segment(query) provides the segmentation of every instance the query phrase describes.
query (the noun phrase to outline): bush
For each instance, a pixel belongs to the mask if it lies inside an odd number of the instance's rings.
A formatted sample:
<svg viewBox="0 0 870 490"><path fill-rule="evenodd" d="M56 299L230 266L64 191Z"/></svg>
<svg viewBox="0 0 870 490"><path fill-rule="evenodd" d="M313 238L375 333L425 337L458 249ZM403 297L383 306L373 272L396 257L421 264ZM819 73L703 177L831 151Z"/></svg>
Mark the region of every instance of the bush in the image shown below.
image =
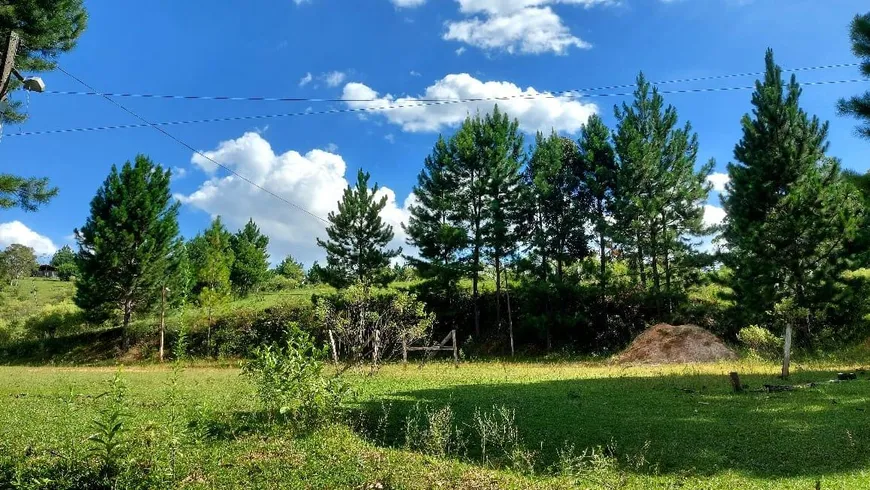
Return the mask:
<svg viewBox="0 0 870 490"><path fill-rule="evenodd" d="M288 290L298 289L300 286L300 281L277 274L273 274L261 287L260 292L278 292Z"/></svg>
<svg viewBox="0 0 870 490"><path fill-rule="evenodd" d="M764 328L756 325L751 325L740 330L737 336L739 341L752 352L760 356L768 358L777 357L780 353L783 347L783 340Z"/></svg>
<svg viewBox="0 0 870 490"><path fill-rule="evenodd" d="M64 302L59 304L46 306L42 311L27 319L24 323L25 330L35 337L44 337L53 338L59 333L70 333L78 329L85 321L83 312L71 302Z"/></svg>
<svg viewBox="0 0 870 490"><path fill-rule="evenodd" d="M327 354L329 349L316 347L311 336L292 325L285 347L271 345L255 349L251 360L244 362L242 366L242 374L250 379L256 387L257 394L270 419L278 418L284 421L294 421L306 428L313 428L336 418L340 414L350 389L339 376L325 376L322 360Z"/></svg>
<svg viewBox="0 0 870 490"><path fill-rule="evenodd" d="M78 275L79 272L77 266L73 263L64 263L57 268L57 272L58 278L64 281L69 281Z"/></svg>

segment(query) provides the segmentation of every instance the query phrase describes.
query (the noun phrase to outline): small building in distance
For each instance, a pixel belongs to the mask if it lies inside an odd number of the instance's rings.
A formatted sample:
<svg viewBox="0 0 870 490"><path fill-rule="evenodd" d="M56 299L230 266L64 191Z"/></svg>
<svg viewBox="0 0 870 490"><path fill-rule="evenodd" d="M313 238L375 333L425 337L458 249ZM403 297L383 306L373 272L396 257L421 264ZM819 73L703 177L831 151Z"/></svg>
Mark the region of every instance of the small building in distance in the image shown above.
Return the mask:
<svg viewBox="0 0 870 490"><path fill-rule="evenodd" d="M37 271L35 275L38 277L58 279L57 268L47 264L44 264L39 266Z"/></svg>

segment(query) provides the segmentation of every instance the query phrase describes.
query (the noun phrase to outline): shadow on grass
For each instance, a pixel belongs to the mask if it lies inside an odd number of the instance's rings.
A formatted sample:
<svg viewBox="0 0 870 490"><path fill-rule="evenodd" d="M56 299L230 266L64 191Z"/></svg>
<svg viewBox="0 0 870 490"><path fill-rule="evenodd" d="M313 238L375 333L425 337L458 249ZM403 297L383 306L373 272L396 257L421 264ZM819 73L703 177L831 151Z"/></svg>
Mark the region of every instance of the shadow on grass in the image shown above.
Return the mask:
<svg viewBox="0 0 870 490"><path fill-rule="evenodd" d="M404 422L419 403L436 408L450 405L456 425L469 437L468 455L473 461L480 452L471 426L475 409L490 410L496 405L515 409L517 427L525 447L538 453L535 468L544 469L557 463L559 450L568 444L580 449L616 443L621 455L631 456L643 452L644 443L650 442L645 456L663 474L687 473L707 476L730 469L764 478L825 475L870 468L870 383L864 375L861 380L844 383L824 383L814 388L771 394L752 391L742 394L731 394L726 375L669 375L657 377L622 377L518 383L466 385L392 393L388 398L363 403L360 408L370 425L382 420L376 443L399 448L405 444ZM795 376L790 382L827 381L836 375L824 372L805 372ZM742 380L752 389L781 382L769 376L749 375Z"/></svg>

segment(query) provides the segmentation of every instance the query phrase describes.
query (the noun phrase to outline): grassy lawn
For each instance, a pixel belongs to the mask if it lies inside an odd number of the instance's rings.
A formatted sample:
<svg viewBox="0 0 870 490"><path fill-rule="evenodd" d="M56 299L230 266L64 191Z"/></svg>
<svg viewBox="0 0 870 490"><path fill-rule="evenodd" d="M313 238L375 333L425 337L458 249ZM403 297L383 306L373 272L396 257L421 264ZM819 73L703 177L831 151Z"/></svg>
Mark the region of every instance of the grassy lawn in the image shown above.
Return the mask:
<svg viewBox="0 0 870 490"><path fill-rule="evenodd" d="M870 489L870 383L866 372L858 380L772 394L752 391L739 395L731 394L726 372L737 369L751 390L776 381L774 365L744 361L727 365L631 368L585 363L473 363L456 368L444 363L419 368L388 365L373 377L360 372L348 375L357 392L351 426L337 425L311 433L296 433L251 422L257 407L251 388L235 368L187 367L179 378L178 403L166 404L172 370L158 367L124 367L132 415L125 456L155 475L168 487L397 488L779 488L810 489L820 480L823 488ZM45 368L5 367L0 372L0 470L14 465L63 467L63 461L88 459L86 437L93 432L90 423L104 399L98 398L114 368ZM492 406L503 406L515 412L515 425L532 466L521 468L493 460L483 461L480 441L472 427L476 411L492 411ZM462 433L463 448L437 457L407 449L405 422L411 413L431 413L448 405L453 412L447 423ZM811 364L799 366L791 382L827 381L849 366ZM569 465L566 448L574 445L575 455L595 446L609 446L599 462ZM179 449L171 465L169 445L174 439Z"/></svg>

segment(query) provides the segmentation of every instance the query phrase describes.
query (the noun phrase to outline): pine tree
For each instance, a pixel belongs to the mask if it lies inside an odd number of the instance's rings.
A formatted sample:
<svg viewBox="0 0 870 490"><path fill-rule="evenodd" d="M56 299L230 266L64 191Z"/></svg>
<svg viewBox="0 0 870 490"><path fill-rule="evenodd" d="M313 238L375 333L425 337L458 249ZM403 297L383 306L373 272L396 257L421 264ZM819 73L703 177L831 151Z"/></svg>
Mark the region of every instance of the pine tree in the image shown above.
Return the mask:
<svg viewBox="0 0 870 490"><path fill-rule="evenodd" d="M426 157L423 169L418 176L417 183L413 190L417 203L410 206L410 219L404 227L408 237L408 244L417 247L419 258L408 258L417 268L423 277L433 281L439 289L449 295L462 275L461 251L467 246L468 237L458 220L456 209L456 196L459 191L459 183L455 170L455 163L451 145L440 136L433 149L432 154Z"/></svg>
<svg viewBox="0 0 870 490"><path fill-rule="evenodd" d="M75 232L78 245L77 263L80 273L76 285L75 303L85 311L96 312L119 309L123 318L123 328L127 328L133 314L147 310L160 298L159 291L168 267L172 244L178 233L177 217L179 204L173 200L169 186L171 172L156 165L144 155L138 155L133 162L126 162L120 170L115 166L91 202L89 216L84 226Z"/></svg>
<svg viewBox="0 0 870 490"><path fill-rule="evenodd" d="M184 239L180 237L173 244L170 255L169 264L164 284L168 288L167 295L167 303L173 307L178 307L185 304L190 294L194 281L192 265L190 261L188 250L188 246Z"/></svg>
<svg viewBox="0 0 870 490"><path fill-rule="evenodd" d="M267 249L269 242L269 238L261 233L255 222L251 218L245 227L232 236L230 241L234 256L234 260L230 277L232 285L241 296L245 296L255 289L268 278L269 256Z"/></svg>
<svg viewBox="0 0 870 490"><path fill-rule="evenodd" d="M296 281L297 284L301 284L305 282L306 276L304 268L302 264L294 259L291 255L287 255L275 269L276 273L286 278Z"/></svg>
<svg viewBox="0 0 870 490"><path fill-rule="evenodd" d="M712 170L712 163L702 166L700 171L695 171L698 143L688 123L679 129L677 110L672 106L665 107L663 98L641 73L638 77L634 103L615 108L618 125L614 137L614 146L618 161L614 205L615 215L618 226L615 231L623 248L632 255L633 268L640 276L641 285L646 288L646 264L649 264L657 313L662 315L662 277L664 274L667 297L671 296L671 273L674 254L689 236L702 234L703 203L709 191L706 178Z"/></svg>
<svg viewBox="0 0 870 490"><path fill-rule="evenodd" d="M387 246L394 236L392 226L385 224L379 214L386 207L387 197L376 198L379 189L376 183L371 190L368 186L370 175L360 170L357 177L356 186L349 186L344 192L342 200L338 204L338 212L330 212L328 219L330 223L326 230L328 241L317 239L318 245L326 250L328 267L326 268L328 284L338 288L343 288L355 283L384 285L391 280L389 266L390 260L401 253L401 249L386 249Z"/></svg>
<svg viewBox="0 0 870 490"><path fill-rule="evenodd" d="M35 211L42 205L47 203L59 193L58 188L50 186L47 178L28 178L17 176L10 174L0 174L0 209L20 208L25 211Z"/></svg>
<svg viewBox="0 0 870 490"><path fill-rule="evenodd" d="M16 55L16 68L23 72L36 72L53 70L56 66L55 60L60 54L70 51L75 47L77 40L87 26L87 13L81 0L15 0L11 6L8 1L0 3L0 36L4 36L12 29L20 35L21 44ZM14 101L6 111L0 112L0 126L6 123L18 123L26 120L26 115L20 112L22 101ZM20 87L20 82L13 80L10 87L14 90Z"/></svg>
<svg viewBox="0 0 870 490"><path fill-rule="evenodd" d="M593 115L589 119L583 129L578 143L580 155L585 164L586 171L581 177L591 199L591 223L595 232L598 247L599 269L599 328L604 329L606 320L605 297L607 286L607 243L611 228L608 218L612 216L617 172L615 153L610 138L610 131L598 115Z"/></svg>
<svg viewBox="0 0 870 490"><path fill-rule="evenodd" d="M232 235L223 224L219 215L212 222L209 228L202 234L195 237L188 245L188 252L193 271L194 283L194 292L199 294L205 287L218 294L227 295L231 293L231 282L230 277L235 257L231 245Z"/></svg>
<svg viewBox="0 0 870 490"><path fill-rule="evenodd" d="M799 104L801 90L794 74L787 86L783 83L781 69L775 64L772 51L767 50L765 80L758 81L752 98L753 114L742 117L743 137L734 149L735 162L728 165L730 181L723 203L728 214L723 233L729 247L727 262L733 270L733 288L742 307L749 315L748 321L763 323L767 312L780 311L785 303L794 306L788 310L807 312L801 326L809 333L811 320L826 299L824 291L839 278L845 268L844 251L855 236L860 216L860 197L851 185L847 185L836 161L825 157L828 125L802 111ZM790 339L793 315L788 315L786 334ZM787 362L783 374L787 376Z"/></svg>
<svg viewBox="0 0 870 490"><path fill-rule="evenodd" d="M851 24L850 33L852 44L852 49L855 56L862 59L861 72L865 77L870 77L870 13L856 16ZM859 134L866 138L870 139L870 90L861 95L839 100L838 108L841 115L849 115L864 120L864 125L858 129Z"/></svg>
<svg viewBox="0 0 870 490"><path fill-rule="evenodd" d="M485 116L480 126L476 144L479 154L484 161L485 169L486 219L482 227L485 249L495 268L496 290L496 327L501 329L501 307L502 275L505 258L514 254L519 238L517 234L522 202L520 193L522 178L520 170L524 159L523 138L519 130L519 122L502 113L496 105L491 113Z"/></svg>

